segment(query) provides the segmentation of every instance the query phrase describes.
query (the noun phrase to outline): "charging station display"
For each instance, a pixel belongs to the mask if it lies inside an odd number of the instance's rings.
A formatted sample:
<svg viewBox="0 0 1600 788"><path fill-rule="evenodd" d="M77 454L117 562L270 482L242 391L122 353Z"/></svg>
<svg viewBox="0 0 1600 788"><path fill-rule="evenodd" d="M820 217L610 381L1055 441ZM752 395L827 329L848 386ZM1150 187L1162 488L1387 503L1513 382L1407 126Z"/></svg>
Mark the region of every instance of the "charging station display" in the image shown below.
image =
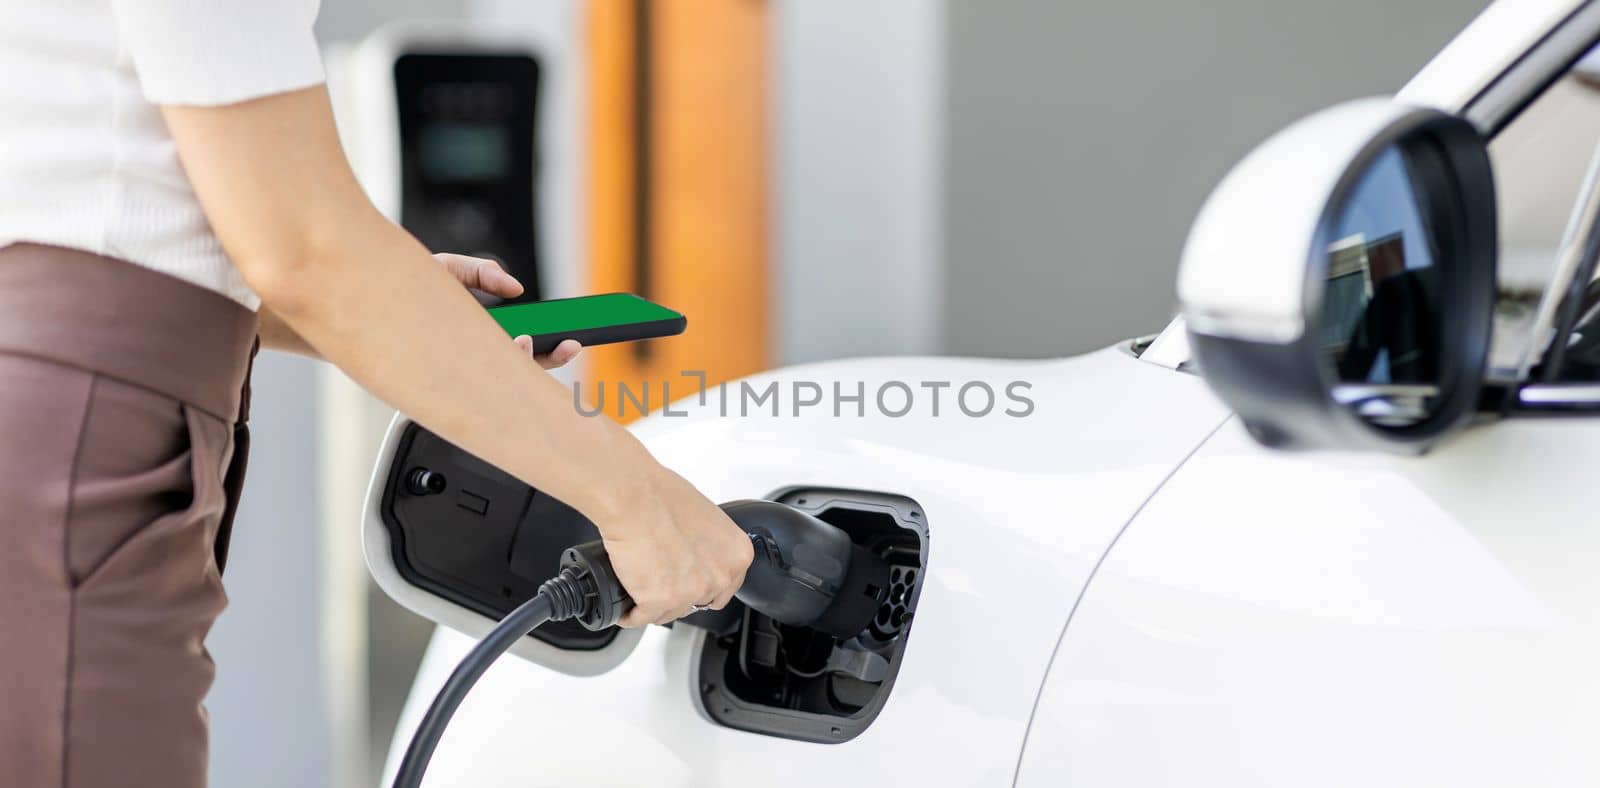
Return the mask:
<svg viewBox="0 0 1600 788"><path fill-rule="evenodd" d="M535 216L538 172L537 104L539 99L540 67L535 58L522 54L458 53L406 53L395 59L393 71L400 144L401 194L400 223L429 248L498 259L525 286L527 299L540 299L539 254Z"/></svg>

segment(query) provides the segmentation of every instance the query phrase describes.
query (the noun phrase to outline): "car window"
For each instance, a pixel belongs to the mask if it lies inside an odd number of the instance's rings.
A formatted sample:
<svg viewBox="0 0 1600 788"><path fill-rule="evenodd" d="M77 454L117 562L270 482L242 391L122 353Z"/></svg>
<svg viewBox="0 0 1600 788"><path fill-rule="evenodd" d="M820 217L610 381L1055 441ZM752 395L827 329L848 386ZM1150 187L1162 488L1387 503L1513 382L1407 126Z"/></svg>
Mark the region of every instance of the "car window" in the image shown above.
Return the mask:
<svg viewBox="0 0 1600 788"><path fill-rule="evenodd" d="M1491 142L1489 149L1495 170L1497 209L1500 224L1499 293L1489 375L1503 379L1514 377L1525 355L1534 362L1547 339L1531 336L1536 306L1551 285L1557 254L1589 164L1600 141L1600 56L1591 53L1531 104Z"/></svg>

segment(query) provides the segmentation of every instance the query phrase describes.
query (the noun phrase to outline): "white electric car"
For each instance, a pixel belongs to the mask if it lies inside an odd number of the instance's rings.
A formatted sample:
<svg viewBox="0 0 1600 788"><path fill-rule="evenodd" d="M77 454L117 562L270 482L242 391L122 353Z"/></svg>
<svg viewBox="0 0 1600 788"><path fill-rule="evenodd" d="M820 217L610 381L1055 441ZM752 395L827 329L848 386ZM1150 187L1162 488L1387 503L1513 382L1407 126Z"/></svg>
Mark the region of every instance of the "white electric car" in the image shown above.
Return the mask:
<svg viewBox="0 0 1600 788"><path fill-rule="evenodd" d="M1179 288L1184 313L1160 335L1069 359L1028 362L922 358L852 360L783 369L686 400L634 428L653 453L717 500L771 496L822 517L894 564L894 589L869 630L873 651L839 654L837 641L742 609L669 628L594 633L562 624L535 632L490 670L462 706L432 762L430 786L1547 786L1600 784L1600 471L1600 290L1591 285L1600 248L1600 91L1583 58L1600 39L1600 0L1505 0L1492 5L1396 96L1337 105L1279 132L1233 170L1202 209L1184 253ZM367 505L367 557L384 589L418 612L477 636L554 569L559 546L585 540L582 518L401 418L392 426ZM427 653L395 741L401 744L472 638L441 627ZM409 497L399 479L425 461L448 467L463 496Z"/></svg>

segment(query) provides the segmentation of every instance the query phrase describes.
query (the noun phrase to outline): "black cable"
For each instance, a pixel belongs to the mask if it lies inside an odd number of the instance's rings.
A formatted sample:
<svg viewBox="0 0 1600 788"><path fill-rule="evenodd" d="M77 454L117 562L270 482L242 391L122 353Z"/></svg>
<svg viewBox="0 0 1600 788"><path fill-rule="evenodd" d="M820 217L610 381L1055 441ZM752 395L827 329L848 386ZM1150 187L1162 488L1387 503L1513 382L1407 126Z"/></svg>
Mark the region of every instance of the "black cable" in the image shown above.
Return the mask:
<svg viewBox="0 0 1600 788"><path fill-rule="evenodd" d="M394 788L418 788L433 753L449 722L466 695L491 664L521 638L545 622L575 619L590 631L599 631L615 625L633 604L616 577L602 542L598 540L570 547L562 553L559 573L541 585L536 595L520 605L502 619L461 661L440 690L415 731L393 782Z"/></svg>
<svg viewBox="0 0 1600 788"><path fill-rule="evenodd" d="M431 757L450 720L468 692L492 663L522 637L550 619L552 603L548 595L540 593L513 610L463 658L434 699L415 732L395 777L394 788L418 788Z"/></svg>
<svg viewBox="0 0 1600 788"><path fill-rule="evenodd" d="M549 620L564 620L584 614L590 607L595 585L594 578L584 569L569 567L542 585L537 594L504 617L461 661L440 690L416 729L393 782L394 788L418 788L433 753L453 715L467 694L491 664L521 638Z"/></svg>

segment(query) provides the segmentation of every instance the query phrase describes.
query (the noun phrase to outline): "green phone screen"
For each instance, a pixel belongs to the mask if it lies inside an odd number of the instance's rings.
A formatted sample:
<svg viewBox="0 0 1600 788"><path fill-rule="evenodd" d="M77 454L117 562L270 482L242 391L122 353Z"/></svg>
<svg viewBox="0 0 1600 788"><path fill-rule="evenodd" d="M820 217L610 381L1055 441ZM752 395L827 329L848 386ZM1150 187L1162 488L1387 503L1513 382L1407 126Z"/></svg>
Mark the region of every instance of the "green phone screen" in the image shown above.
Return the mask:
<svg viewBox="0 0 1600 788"><path fill-rule="evenodd" d="M645 323L678 319L682 316L675 311L627 293L606 294L492 307L487 311L510 336L526 335L538 336L628 324Z"/></svg>

